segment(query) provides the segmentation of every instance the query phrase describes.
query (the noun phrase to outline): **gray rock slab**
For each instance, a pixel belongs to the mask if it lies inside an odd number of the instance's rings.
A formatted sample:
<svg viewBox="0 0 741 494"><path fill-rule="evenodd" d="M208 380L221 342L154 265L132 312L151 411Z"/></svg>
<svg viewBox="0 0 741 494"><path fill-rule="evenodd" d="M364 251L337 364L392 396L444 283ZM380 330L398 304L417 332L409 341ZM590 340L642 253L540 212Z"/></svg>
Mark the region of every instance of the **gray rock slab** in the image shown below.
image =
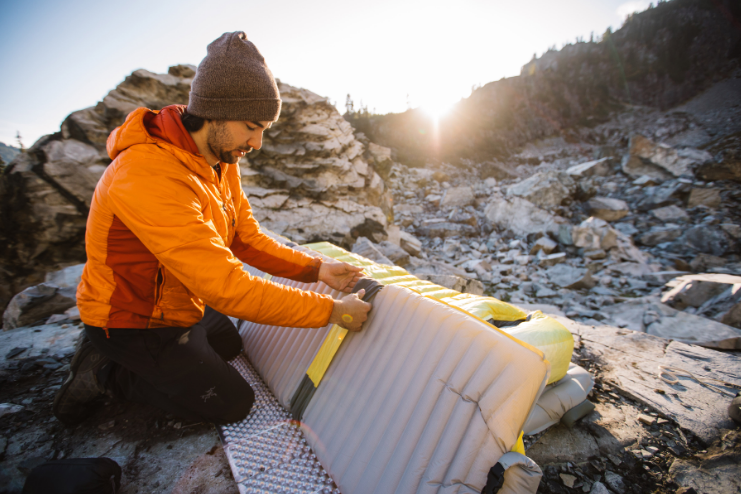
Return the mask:
<svg viewBox="0 0 741 494"><path fill-rule="evenodd" d="M441 202L441 207L464 207L470 204L472 204L475 198L472 188L467 186L461 187L454 187L447 189Z"/></svg>
<svg viewBox="0 0 741 494"><path fill-rule="evenodd" d="M715 256L723 256L728 250L731 245L731 241L728 235L722 228L712 225L697 225L687 230L684 237L688 245L696 251Z"/></svg>
<svg viewBox="0 0 741 494"><path fill-rule="evenodd" d="M551 170L549 171L538 173L526 179L511 186L507 190L508 197L516 196L527 200L539 207L547 209L559 206L575 192L576 186L575 182L569 174L563 172Z"/></svg>
<svg viewBox="0 0 741 494"><path fill-rule="evenodd" d="M41 283L41 284L29 287L14 296L3 313L3 330L9 330L45 320L51 315L61 313L76 305L76 287L60 287L50 283Z"/></svg>
<svg viewBox="0 0 741 494"><path fill-rule="evenodd" d="M689 306L698 308L713 298L719 295L734 286L737 289L741 288L741 277L737 276L709 273L711 274L688 275L676 278L671 281L672 289L662 295L661 301L677 309L683 309Z"/></svg>
<svg viewBox="0 0 741 494"><path fill-rule="evenodd" d="M451 274L419 274L419 278L450 289L458 291L462 293L469 293L477 295L482 295L484 292L484 286L480 281L462 277Z"/></svg>
<svg viewBox="0 0 741 494"><path fill-rule="evenodd" d="M546 236L543 236L535 242L533 246L530 251L530 255L534 255L541 251L545 254L551 254L558 245L557 243Z"/></svg>
<svg viewBox="0 0 741 494"><path fill-rule="evenodd" d="M569 428L560 424L548 429L542 437L527 450L528 456L541 465L562 462L579 462L595 456L619 455L625 451L639 444L651 434L639 423L637 417L640 412L635 406L597 402L594 411L577 423L575 427Z"/></svg>
<svg viewBox="0 0 741 494"><path fill-rule="evenodd" d="M0 361L4 361L11 350L25 348L23 352L17 354L12 358L22 358L35 357L48 354L52 355L64 356L73 354L75 344L82 330L82 326L62 324L51 324L39 326L18 328L12 331L0 333Z"/></svg>
<svg viewBox="0 0 741 494"><path fill-rule="evenodd" d="M564 219L554 215L527 200L520 197L514 197L507 199L498 199L489 203L485 210L485 216L492 225L505 228L518 235L524 236L530 233L547 232L558 233L559 224L565 223Z"/></svg>
<svg viewBox="0 0 741 494"><path fill-rule="evenodd" d="M618 233L603 220L599 218L590 217L578 226L572 228L571 233L573 240L575 246L584 248L588 250L600 249L607 250L618 246Z"/></svg>
<svg viewBox="0 0 741 494"><path fill-rule="evenodd" d="M619 199L603 197L594 197L587 202L587 205L591 214L596 217L608 221L616 221L628 215L629 211L628 204L624 201Z"/></svg>
<svg viewBox="0 0 741 494"><path fill-rule="evenodd" d="M445 238L458 235L463 236L470 236L476 234L476 229L470 225L466 224L453 223L449 222L438 222L421 226L416 230L418 234L432 238L437 237Z"/></svg>
<svg viewBox="0 0 741 494"><path fill-rule="evenodd" d="M71 287L76 288L80 282L85 263L73 265L56 271L47 273L45 277L45 283L50 283L61 288Z"/></svg>
<svg viewBox="0 0 741 494"><path fill-rule="evenodd" d="M660 337L711 348L728 350L741 349L741 330L710 319L674 309L664 304L656 297L642 297L602 308L601 313L611 325L626 328Z"/></svg>
<svg viewBox="0 0 741 494"><path fill-rule="evenodd" d="M567 327L572 333L579 336L582 345L603 367L603 380L611 383L627 396L640 401L655 409L664 416L675 421L684 429L691 431L702 441L708 444L719 438L721 429L733 429L735 425L728 416L729 397L703 386L689 376L677 375L678 384L670 384L659 378L659 365L686 370L700 378L717 378L741 387L741 358L736 355L717 351L611 326L589 326L558 316L552 316ZM656 393L656 388L664 393Z"/></svg>
<svg viewBox="0 0 741 494"><path fill-rule="evenodd" d="M683 222L689 220L689 216L685 210L673 205L668 206L651 210L651 215L662 221L671 221L669 222L679 221Z"/></svg>
<svg viewBox="0 0 741 494"><path fill-rule="evenodd" d="M596 482L592 485L592 489L590 490L590 494L610 494L610 492L605 485L600 482Z"/></svg>
<svg viewBox="0 0 741 494"><path fill-rule="evenodd" d="M422 246L421 241L411 234L404 231L400 231L399 238L400 243L400 247L413 256L420 256L422 250Z"/></svg>
<svg viewBox="0 0 741 494"><path fill-rule="evenodd" d="M598 160L594 160L569 167L565 172L575 178L579 178L593 176L606 176L612 172L611 157L606 157Z"/></svg>
<svg viewBox="0 0 741 494"><path fill-rule="evenodd" d="M353 246L352 252L366 258L378 263L388 265L393 265L394 263L382 253L377 244L375 244L366 237L359 237Z"/></svg>
<svg viewBox="0 0 741 494"><path fill-rule="evenodd" d="M662 225L654 228L638 237L638 243L647 246L655 246L662 243L674 241L682 235L683 231L681 228L676 225Z"/></svg>
<svg viewBox="0 0 741 494"><path fill-rule="evenodd" d="M563 262L567 259L566 253L556 253L554 254L550 254L540 258L538 262L540 267L547 267L554 266Z"/></svg>
<svg viewBox="0 0 741 494"><path fill-rule="evenodd" d="M669 146L656 143L640 135L633 135L630 140L629 153L624 157L622 165L623 172L629 175L637 177L647 175L662 180L685 175L692 175L691 166L698 161L690 157L681 156L678 152Z"/></svg>
<svg viewBox="0 0 741 494"><path fill-rule="evenodd" d="M577 268L564 264L559 264L548 269L546 273L551 282L563 288L569 288L573 289L584 288L591 288L597 284L588 269L582 268Z"/></svg>
<svg viewBox="0 0 741 494"><path fill-rule="evenodd" d="M702 205L711 208L716 208L720 207L722 201L720 191L715 188L694 188L690 191L690 195L688 199L687 207L690 208L696 207Z"/></svg>
<svg viewBox="0 0 741 494"><path fill-rule="evenodd" d="M409 262L409 253L405 250L389 241L382 241L377 246L383 255L394 263L399 266L406 266Z"/></svg>
<svg viewBox="0 0 741 494"><path fill-rule="evenodd" d="M669 474L681 487L694 488L696 492L706 494L724 494L736 492L741 492L741 454L737 452L715 455L700 459L676 459L669 469Z"/></svg>

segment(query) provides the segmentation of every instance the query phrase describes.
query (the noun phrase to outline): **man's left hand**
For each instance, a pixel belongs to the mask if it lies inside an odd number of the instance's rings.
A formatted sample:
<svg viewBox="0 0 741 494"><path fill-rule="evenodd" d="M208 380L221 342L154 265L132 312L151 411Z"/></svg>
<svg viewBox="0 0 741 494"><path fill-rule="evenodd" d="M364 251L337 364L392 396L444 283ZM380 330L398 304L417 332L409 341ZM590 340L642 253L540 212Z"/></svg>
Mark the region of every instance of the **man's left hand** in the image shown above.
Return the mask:
<svg viewBox="0 0 741 494"><path fill-rule="evenodd" d="M350 293L357 282L361 277L362 268L354 266L345 262L324 260L319 268L318 279L332 288L346 293Z"/></svg>

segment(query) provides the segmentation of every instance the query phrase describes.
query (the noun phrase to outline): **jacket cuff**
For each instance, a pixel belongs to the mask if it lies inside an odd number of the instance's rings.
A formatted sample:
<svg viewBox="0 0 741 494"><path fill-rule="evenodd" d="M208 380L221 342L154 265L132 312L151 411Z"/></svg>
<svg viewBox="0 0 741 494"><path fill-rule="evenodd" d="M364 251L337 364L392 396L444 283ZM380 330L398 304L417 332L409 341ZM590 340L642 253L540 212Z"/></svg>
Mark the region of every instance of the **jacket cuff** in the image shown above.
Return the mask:
<svg viewBox="0 0 741 494"><path fill-rule="evenodd" d="M323 262L321 258L316 257L312 259L309 263L297 276L292 278L293 280L306 283L314 283L318 281L319 270Z"/></svg>

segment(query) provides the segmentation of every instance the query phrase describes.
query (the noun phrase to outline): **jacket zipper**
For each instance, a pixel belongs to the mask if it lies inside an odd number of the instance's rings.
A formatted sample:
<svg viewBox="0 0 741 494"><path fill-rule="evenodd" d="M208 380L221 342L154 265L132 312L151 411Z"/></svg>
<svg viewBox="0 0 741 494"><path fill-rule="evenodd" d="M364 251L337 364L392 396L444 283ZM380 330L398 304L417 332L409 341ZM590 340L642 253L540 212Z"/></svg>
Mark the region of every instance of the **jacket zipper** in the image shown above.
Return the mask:
<svg viewBox="0 0 741 494"><path fill-rule="evenodd" d="M163 297L164 279L164 270L162 266L159 266L156 280L155 295L155 307L159 307ZM164 313L165 312L161 311L161 319L164 319Z"/></svg>

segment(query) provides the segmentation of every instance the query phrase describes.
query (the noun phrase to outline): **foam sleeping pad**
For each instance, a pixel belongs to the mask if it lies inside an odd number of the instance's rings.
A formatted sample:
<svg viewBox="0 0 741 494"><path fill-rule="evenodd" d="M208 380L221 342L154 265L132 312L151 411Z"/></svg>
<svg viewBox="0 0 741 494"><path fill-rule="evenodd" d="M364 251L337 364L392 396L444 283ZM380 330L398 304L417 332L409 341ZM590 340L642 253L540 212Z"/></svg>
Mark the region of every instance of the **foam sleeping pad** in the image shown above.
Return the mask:
<svg viewBox="0 0 741 494"><path fill-rule="evenodd" d="M485 486L488 469L515 446L523 424L547 380L549 367L541 352L475 318L460 309L432 300L404 287L388 285L376 295L370 316L360 333L348 333L307 407L301 424L307 441L342 493L479 492ZM286 409L330 327L311 329L284 328L241 322L239 327L248 358L279 401ZM276 282L339 296L322 283L308 285L283 279L272 279ZM515 484L533 476L514 467L504 474ZM506 481L502 492L509 492Z"/></svg>

